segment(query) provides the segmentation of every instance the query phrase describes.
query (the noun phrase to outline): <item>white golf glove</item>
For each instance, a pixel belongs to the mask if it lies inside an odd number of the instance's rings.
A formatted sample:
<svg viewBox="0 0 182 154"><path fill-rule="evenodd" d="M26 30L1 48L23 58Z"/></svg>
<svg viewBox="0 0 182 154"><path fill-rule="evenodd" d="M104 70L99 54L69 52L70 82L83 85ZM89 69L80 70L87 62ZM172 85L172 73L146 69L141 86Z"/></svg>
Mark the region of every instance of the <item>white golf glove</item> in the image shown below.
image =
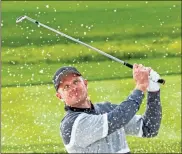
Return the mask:
<svg viewBox="0 0 182 154"><path fill-rule="evenodd" d="M160 75L155 71L151 69L149 77L149 85L147 89L149 92L154 92L159 91L160 87L160 85L157 81L160 79Z"/></svg>

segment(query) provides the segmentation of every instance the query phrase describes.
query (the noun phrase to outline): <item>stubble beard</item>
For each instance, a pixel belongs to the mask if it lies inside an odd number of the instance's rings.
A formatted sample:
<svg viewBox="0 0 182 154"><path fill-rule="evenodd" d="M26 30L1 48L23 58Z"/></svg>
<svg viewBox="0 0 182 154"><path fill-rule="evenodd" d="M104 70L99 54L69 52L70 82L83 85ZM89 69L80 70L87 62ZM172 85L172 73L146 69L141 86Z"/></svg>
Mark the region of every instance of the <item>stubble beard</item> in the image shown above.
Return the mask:
<svg viewBox="0 0 182 154"><path fill-rule="evenodd" d="M82 107L83 107L88 103L88 99L87 92L85 93L80 97L79 96L75 102L73 102L73 106ZM83 97L83 95L84 95L84 96Z"/></svg>

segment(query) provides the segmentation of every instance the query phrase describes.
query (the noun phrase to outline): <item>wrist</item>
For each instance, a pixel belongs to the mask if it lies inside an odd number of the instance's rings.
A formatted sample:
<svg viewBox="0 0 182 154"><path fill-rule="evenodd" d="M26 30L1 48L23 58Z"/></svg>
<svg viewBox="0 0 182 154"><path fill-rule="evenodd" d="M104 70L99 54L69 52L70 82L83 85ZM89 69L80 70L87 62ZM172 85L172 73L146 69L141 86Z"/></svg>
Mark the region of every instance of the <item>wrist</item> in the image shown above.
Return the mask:
<svg viewBox="0 0 182 154"><path fill-rule="evenodd" d="M137 89L143 92L143 93L146 92L147 89L145 85L139 84L141 85L136 85L135 89Z"/></svg>

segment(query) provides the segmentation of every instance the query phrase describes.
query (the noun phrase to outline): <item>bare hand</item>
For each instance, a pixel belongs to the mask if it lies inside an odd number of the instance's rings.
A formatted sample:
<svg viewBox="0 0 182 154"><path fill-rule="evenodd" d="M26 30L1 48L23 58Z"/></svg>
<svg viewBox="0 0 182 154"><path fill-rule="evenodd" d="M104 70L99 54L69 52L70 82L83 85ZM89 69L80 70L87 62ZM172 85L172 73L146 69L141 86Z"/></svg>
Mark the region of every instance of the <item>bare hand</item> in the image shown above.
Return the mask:
<svg viewBox="0 0 182 154"><path fill-rule="evenodd" d="M149 84L149 75L151 68L144 67L142 64L134 64L133 67L133 77L136 83L136 89L138 89L144 92L146 91Z"/></svg>

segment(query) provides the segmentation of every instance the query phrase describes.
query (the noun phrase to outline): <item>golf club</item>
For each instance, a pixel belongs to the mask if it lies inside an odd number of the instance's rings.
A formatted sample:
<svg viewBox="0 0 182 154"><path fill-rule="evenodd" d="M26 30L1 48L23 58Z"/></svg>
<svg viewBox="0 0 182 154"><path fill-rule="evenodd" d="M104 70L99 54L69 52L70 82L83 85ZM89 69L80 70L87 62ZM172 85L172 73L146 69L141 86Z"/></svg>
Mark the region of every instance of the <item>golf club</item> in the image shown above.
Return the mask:
<svg viewBox="0 0 182 154"><path fill-rule="evenodd" d="M132 69L133 67L134 66L130 64L115 57L100 50L85 43L65 34L50 27L39 22L38 21L31 18L27 16L19 16L21 17L17 18L16 23L22 22L22 21L26 19L38 25L39 26L41 26L50 30L73 41L88 47L89 48L94 50L103 55L116 61ZM165 80L164 79L160 79L159 78L158 83L165 84Z"/></svg>

